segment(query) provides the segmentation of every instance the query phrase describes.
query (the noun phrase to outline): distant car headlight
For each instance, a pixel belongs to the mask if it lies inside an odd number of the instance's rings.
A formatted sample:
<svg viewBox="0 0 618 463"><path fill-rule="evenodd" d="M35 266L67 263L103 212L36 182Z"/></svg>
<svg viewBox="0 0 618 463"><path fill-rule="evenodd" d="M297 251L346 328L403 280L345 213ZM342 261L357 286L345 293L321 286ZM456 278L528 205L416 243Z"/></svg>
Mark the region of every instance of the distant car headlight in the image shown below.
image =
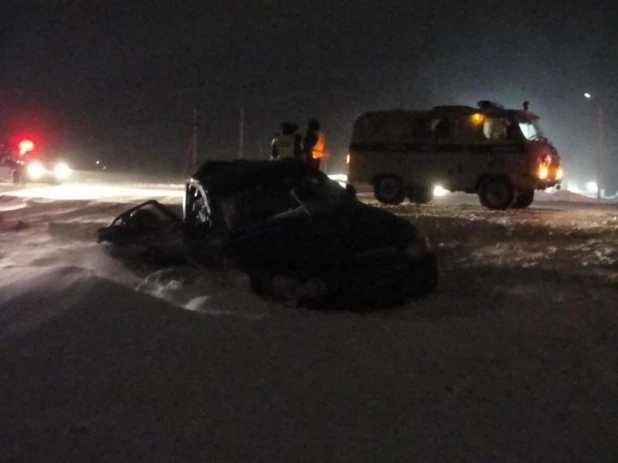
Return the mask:
<svg viewBox="0 0 618 463"><path fill-rule="evenodd" d="M39 179L45 175L46 170L43 165L39 162L33 162L27 165L27 173L29 177L35 180Z"/></svg>
<svg viewBox="0 0 618 463"><path fill-rule="evenodd" d="M69 167L66 163L62 162L60 162L55 166L54 171L55 176L59 179L65 179L69 177L71 171Z"/></svg>

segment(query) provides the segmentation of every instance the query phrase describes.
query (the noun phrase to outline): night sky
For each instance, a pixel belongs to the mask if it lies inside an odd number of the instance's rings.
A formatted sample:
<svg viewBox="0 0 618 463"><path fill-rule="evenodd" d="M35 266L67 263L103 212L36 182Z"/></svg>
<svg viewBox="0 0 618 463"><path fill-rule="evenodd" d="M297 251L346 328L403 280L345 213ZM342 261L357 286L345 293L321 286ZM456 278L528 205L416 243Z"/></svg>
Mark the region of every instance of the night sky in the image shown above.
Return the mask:
<svg viewBox="0 0 618 463"><path fill-rule="evenodd" d="M585 90L598 97L605 113L608 165L617 164L616 145L618 61L618 7L614 1L473 1L299 2L289 1L245 2L221 1L53 1L3 0L0 6L0 65L0 134L5 140L30 133L47 152L67 154L75 163L103 159L115 168L182 171L184 155L190 143L192 108L197 100L202 114L200 129L200 158L235 158L238 153L239 108L245 111L245 156L267 158L271 138L281 120L295 121L303 130L309 117L317 117L322 123L331 152L338 157L345 155L354 118L368 109L423 108L446 104L475 104L480 99L492 99L519 109L523 100L530 100L532 110L540 115L546 133L564 155L567 171L588 171L596 142L594 102L583 99Z"/></svg>

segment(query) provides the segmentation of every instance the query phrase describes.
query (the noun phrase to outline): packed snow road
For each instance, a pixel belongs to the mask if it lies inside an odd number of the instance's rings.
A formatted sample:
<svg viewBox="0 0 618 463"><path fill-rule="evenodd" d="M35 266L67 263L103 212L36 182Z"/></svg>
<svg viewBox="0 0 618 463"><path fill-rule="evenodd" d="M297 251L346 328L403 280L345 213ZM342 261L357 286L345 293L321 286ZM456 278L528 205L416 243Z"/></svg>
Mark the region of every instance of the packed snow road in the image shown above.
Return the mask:
<svg viewBox="0 0 618 463"><path fill-rule="evenodd" d="M76 200L43 198L25 194L0 196L0 368L3 373L0 398L0 447L8 461L244 461L615 461L618 450L615 435L618 421L618 207L611 204L600 206L581 198L552 197L535 203L533 210L485 211L469 197L438 198L432 206L401 205L387 209L419 224L437 250L441 266L440 290L428 297L394 309L357 313L352 311L311 311L269 302L251 295L246 276L222 269L196 273L177 266L161 270L132 264L130 258L95 243L96 230L143 196L118 192ZM180 197L154 190L153 196L179 209Z"/></svg>

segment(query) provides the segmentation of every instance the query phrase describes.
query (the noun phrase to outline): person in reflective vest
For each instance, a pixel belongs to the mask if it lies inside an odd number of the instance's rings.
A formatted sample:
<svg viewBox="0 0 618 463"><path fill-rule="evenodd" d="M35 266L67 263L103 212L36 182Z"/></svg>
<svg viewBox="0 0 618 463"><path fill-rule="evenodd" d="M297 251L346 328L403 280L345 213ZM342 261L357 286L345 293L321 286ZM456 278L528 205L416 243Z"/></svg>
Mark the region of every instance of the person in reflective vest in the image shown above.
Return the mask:
<svg viewBox="0 0 618 463"><path fill-rule="evenodd" d="M303 141L303 152L306 158L307 162L311 164L318 169L320 168L320 163L325 154L325 138L322 132L320 132L320 125L318 119L311 119L308 123L307 131Z"/></svg>
<svg viewBox="0 0 618 463"><path fill-rule="evenodd" d="M280 124L281 130L275 136L272 142L271 160L294 159L302 159L301 136L296 133L297 128L296 124L284 122Z"/></svg>

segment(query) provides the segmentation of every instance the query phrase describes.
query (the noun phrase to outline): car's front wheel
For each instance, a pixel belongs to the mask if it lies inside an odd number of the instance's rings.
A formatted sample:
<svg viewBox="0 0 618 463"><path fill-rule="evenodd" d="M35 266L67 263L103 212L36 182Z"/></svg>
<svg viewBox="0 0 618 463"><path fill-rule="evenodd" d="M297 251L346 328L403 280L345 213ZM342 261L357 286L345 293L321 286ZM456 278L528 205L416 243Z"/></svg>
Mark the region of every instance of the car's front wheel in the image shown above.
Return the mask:
<svg viewBox="0 0 618 463"><path fill-rule="evenodd" d="M402 181L397 177L393 175L384 175L377 178L374 183L374 194L377 200L381 202L381 203L394 205L399 204L405 199L405 190Z"/></svg>
<svg viewBox="0 0 618 463"><path fill-rule="evenodd" d="M185 221L190 224L196 226L204 226L208 228L212 225L212 212L209 201L199 189L194 187L188 187L186 194L186 199L187 209L185 212Z"/></svg>

